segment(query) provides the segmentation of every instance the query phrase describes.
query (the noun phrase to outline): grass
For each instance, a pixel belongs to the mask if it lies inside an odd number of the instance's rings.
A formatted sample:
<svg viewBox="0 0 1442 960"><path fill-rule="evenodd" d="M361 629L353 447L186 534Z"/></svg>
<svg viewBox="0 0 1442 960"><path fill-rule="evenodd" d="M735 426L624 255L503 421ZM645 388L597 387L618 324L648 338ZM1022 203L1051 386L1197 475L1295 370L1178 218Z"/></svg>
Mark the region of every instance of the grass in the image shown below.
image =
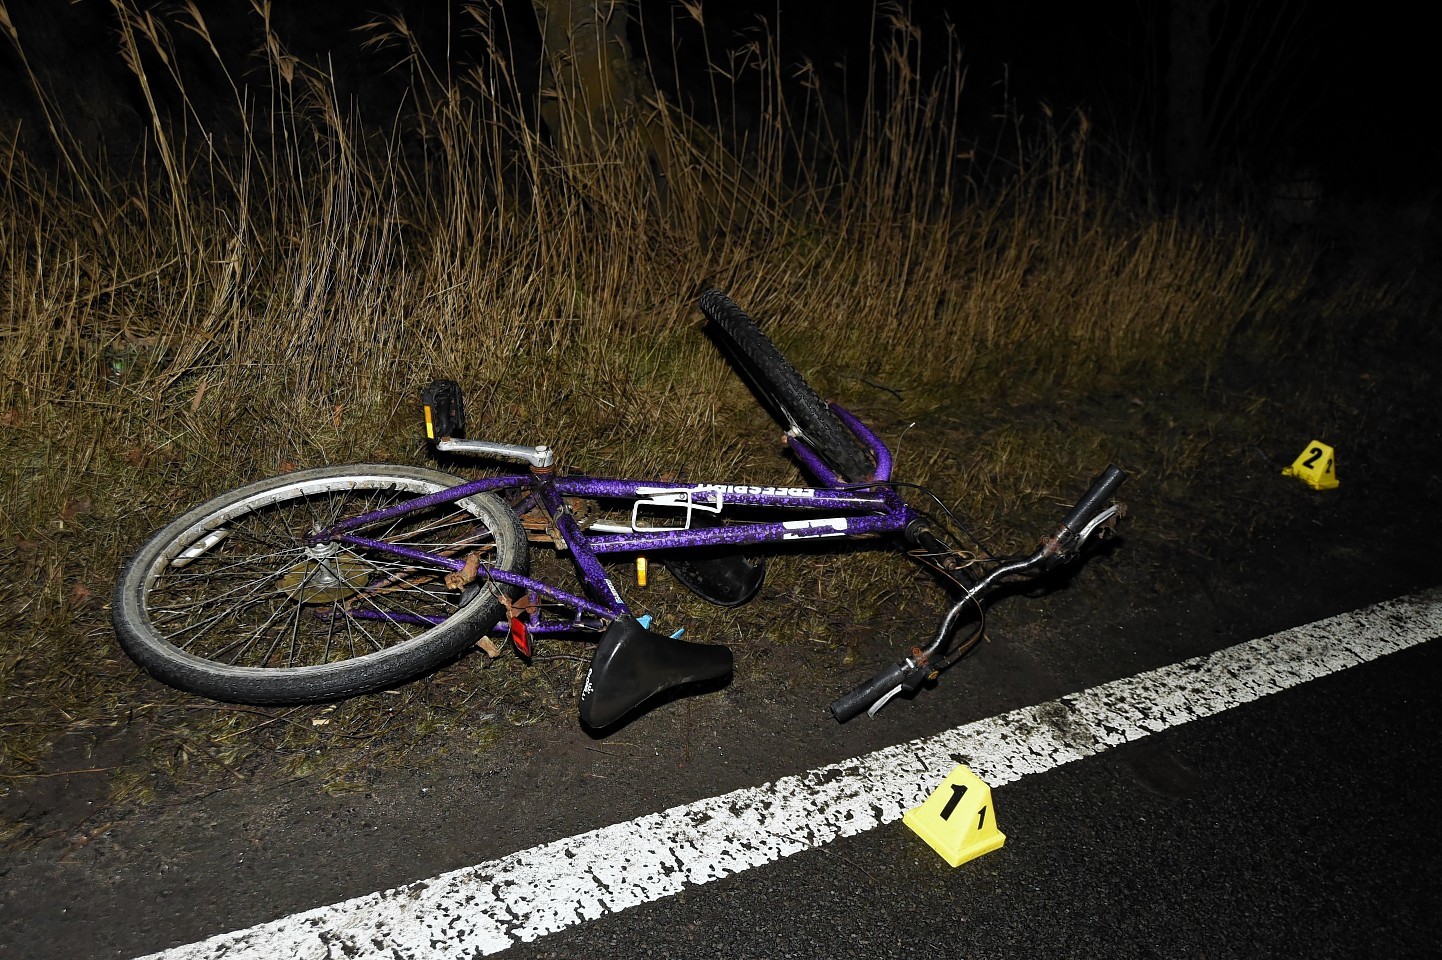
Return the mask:
<svg viewBox="0 0 1442 960"><path fill-rule="evenodd" d="M793 475L759 428L756 406L699 330L694 295L715 284L755 314L818 387L888 421L906 479L932 483L1002 541L1058 497L1120 446L1116 437L1063 416L1049 423L988 423L962 457L946 449L946 415L1004 392L1016 402L1178 381L1213 365L1242 328L1286 330L1311 282L1312 260L1277 246L1224 206L1166 206L1125 175L1095 175L1096 136L1083 116L1013 126L1006 150L982 149L956 119L964 69L958 53L926 66L905 22L886 23L865 106L838 119L805 69L795 72L769 35L709 66L709 108L690 113L680 92L660 90L625 108L628 122L579 135L588 104L561 103L562 129L543 128L521 72L508 65L507 25L469 8L467 28L488 55L472 63L432 63L402 21L374 25L373 38L411 78L406 111L381 125L341 100L323 66L292 57L270 25L268 4L255 4L255 56L241 62L222 50L196 5L183 3L170 17L118 3L118 49L150 114L138 163L115 165L77 145L24 55L25 43L0 4L0 19L47 115L56 164L33 162L14 140L0 144L7 173L0 189L0 545L8 570L0 594L0 680L8 707L0 736L0 778L23 785L62 738L141 728L145 745L114 776L118 799L248 776L264 754L348 790L365 765L403 756L415 763L457 736L481 749L508 726L569 711L579 662L565 654L530 665L478 658L402 689L321 709L260 710L203 703L145 680L119 652L108 625L107 594L122 557L180 506L263 474L345 460L424 460L413 407L416 386L439 375L463 380L478 436L556 445L562 458L599 473L742 475L776 483ZM795 561L773 575L771 599L802 610L829 644L925 583L897 563L836 557L837 594L816 597L815 569ZM189 94L197 70L218 71L235 96L223 129ZM656 603L729 638L739 622L679 596ZM1185 457L1161 458L1155 474L1185 476ZM1285 347L1286 337L1253 342L1265 354Z"/></svg>

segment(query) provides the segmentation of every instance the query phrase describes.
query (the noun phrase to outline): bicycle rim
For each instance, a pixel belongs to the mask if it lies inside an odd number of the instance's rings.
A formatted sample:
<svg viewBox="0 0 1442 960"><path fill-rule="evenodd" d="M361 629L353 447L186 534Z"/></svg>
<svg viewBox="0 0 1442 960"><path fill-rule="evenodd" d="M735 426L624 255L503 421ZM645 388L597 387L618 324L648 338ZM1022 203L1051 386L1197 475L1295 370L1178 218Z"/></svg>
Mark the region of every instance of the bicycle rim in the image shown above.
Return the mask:
<svg viewBox="0 0 1442 960"><path fill-rule="evenodd" d="M373 523L352 533L366 538L474 563L480 577L468 584L447 581L448 570L364 545L340 542L312 543L313 534L347 518L375 511L460 482L444 474L398 467L322 469L251 485L198 507L154 536L127 567L117 588L116 627L126 651L156 676L179 687L220 699L265 703L286 703L346 696L403 680L460 652L500 617L502 591L483 577L490 566L523 573L526 565L525 537L518 520L499 498L486 494Z"/></svg>

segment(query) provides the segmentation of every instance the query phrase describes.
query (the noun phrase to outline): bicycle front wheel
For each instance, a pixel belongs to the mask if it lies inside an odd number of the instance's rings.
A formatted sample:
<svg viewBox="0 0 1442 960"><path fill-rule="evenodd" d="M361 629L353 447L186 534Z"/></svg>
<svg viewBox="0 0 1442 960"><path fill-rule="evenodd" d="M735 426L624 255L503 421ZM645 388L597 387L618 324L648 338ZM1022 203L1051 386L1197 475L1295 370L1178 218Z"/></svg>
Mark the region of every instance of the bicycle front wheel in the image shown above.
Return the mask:
<svg viewBox="0 0 1442 960"><path fill-rule="evenodd" d="M727 337L735 361L754 389L787 429L788 434L801 440L831 466L846 481L864 481L872 476L870 457L851 432L830 409L749 316L719 290L709 290L700 297L700 308Z"/></svg>
<svg viewBox="0 0 1442 960"><path fill-rule="evenodd" d="M144 669L172 686L220 700L254 704L290 704L338 699L376 690L411 678L460 654L502 618L504 588L484 576L489 568L524 574L528 568L527 538L518 517L497 495L485 493L380 520L350 532L358 538L477 562L478 577L467 585L448 586L445 571L396 551L338 541L312 542L312 535L345 519L387 508L462 483L459 478L431 470L389 465L355 465L307 470L250 484L196 507L155 534L123 568L115 590L112 619L122 648Z"/></svg>

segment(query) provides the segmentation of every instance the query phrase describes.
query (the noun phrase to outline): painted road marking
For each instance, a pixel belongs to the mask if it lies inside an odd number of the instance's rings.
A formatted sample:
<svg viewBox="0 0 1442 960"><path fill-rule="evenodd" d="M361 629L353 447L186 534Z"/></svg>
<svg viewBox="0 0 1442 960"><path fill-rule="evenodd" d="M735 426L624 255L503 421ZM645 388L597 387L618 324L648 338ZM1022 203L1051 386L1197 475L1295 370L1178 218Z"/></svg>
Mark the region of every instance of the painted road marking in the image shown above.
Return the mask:
<svg viewBox="0 0 1442 960"><path fill-rule="evenodd" d="M678 893L684 888L735 874L899 819L958 763L964 763L990 785L999 786L1442 636L1442 587L1296 628L1095 688L793 776L585 833L419 882L357 898L152 955L155 960L318 958L450 958L491 954L579 923Z"/></svg>

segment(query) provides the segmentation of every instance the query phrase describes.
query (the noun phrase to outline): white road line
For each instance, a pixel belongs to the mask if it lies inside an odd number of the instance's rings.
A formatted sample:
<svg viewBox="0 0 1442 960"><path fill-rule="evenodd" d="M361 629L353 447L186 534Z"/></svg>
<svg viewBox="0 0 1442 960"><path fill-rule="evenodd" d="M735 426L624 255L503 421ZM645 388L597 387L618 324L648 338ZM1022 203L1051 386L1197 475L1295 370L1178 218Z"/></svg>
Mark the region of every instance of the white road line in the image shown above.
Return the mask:
<svg viewBox="0 0 1442 960"><path fill-rule="evenodd" d="M1442 587L1296 628L1095 688L794 776L585 833L419 882L357 898L152 955L153 960L320 958L450 958L487 954L736 873L892 822L917 803L958 763L965 763L993 787L1201 718L1442 636Z"/></svg>

